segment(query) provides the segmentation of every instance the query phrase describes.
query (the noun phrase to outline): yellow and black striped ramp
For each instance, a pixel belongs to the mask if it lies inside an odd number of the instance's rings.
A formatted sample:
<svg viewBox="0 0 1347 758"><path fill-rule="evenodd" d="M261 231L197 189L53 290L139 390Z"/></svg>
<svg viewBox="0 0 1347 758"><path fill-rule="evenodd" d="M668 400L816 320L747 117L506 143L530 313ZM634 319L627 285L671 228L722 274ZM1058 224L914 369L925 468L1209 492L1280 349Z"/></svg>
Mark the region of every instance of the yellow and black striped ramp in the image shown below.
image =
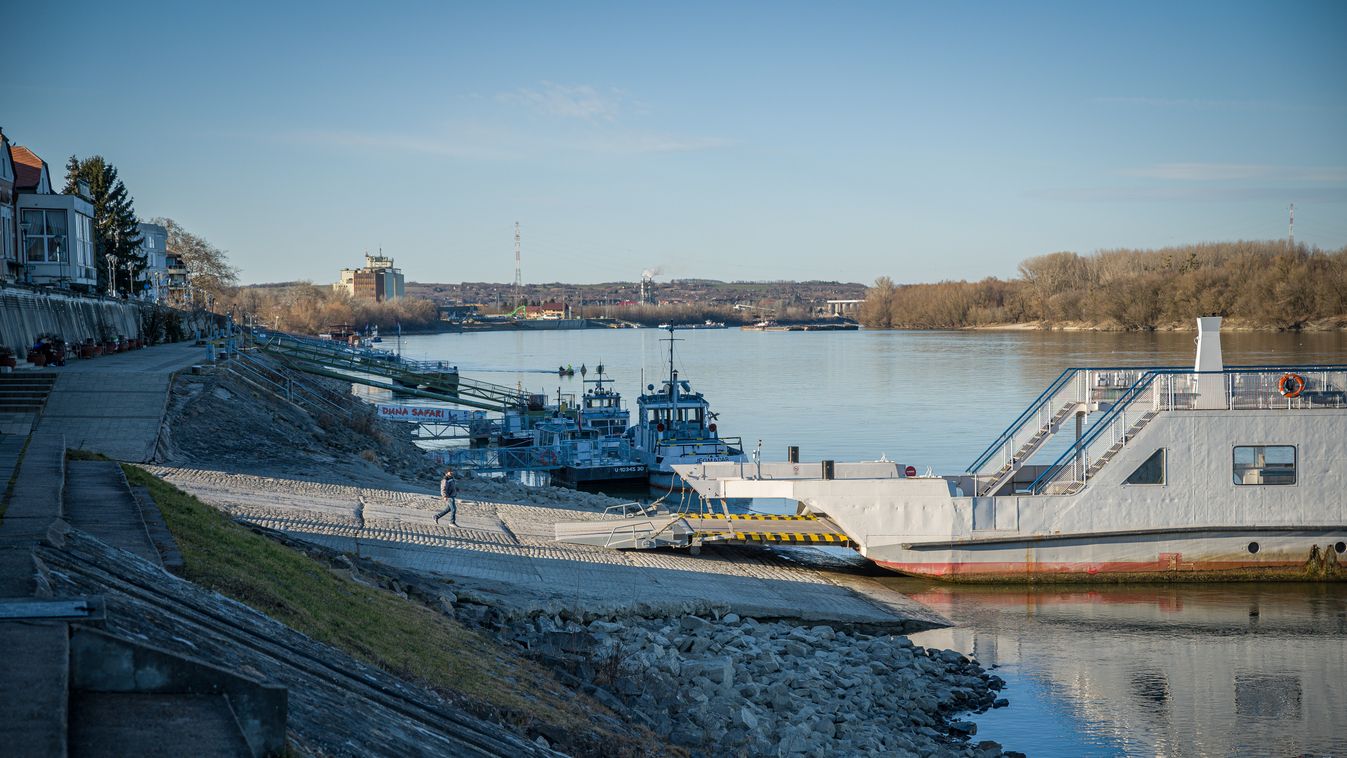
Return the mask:
<svg viewBox="0 0 1347 758"><path fill-rule="evenodd" d="M706 541L775 544L822 545L842 547L854 546L851 540L845 534L835 533L793 532L753 532L735 531L731 532L699 531L696 536Z"/></svg>
<svg viewBox="0 0 1347 758"><path fill-rule="evenodd" d="M817 517L810 515L783 515L761 514L731 514L699 513L678 514L689 519L712 519L735 520L770 521L814 521Z"/></svg>

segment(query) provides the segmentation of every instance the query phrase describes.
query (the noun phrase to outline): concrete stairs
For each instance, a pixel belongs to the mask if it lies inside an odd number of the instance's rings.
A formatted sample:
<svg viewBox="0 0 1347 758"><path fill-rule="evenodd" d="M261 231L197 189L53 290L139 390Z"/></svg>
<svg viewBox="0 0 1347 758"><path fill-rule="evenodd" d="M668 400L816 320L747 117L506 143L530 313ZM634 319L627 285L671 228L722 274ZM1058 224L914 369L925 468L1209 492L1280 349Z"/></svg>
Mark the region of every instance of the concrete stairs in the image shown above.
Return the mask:
<svg viewBox="0 0 1347 758"><path fill-rule="evenodd" d="M58 377L58 373L46 372L23 371L0 374L0 414L13 413L37 413L41 411Z"/></svg>

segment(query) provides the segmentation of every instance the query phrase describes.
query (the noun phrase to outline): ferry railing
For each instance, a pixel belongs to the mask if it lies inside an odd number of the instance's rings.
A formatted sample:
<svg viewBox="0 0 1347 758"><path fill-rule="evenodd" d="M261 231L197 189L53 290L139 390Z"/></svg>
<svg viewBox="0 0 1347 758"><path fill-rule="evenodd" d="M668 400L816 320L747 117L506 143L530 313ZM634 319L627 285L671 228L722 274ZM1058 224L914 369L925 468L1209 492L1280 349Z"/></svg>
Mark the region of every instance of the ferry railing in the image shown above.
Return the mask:
<svg viewBox="0 0 1347 758"><path fill-rule="evenodd" d="M1156 414L1165 411L1224 410L1292 410L1322 408L1347 408L1347 367L1335 365L1294 367L1235 367L1217 372L1197 372L1173 368L1148 370L1074 443L1037 477L1029 487L1031 494L1044 494L1051 486L1065 493L1077 491L1132 439ZM1286 397L1280 384L1286 374L1295 374L1304 380L1306 386L1294 397ZM1218 377L1221 388L1217 397L1205 399L1199 389L1203 377Z"/></svg>
<svg viewBox="0 0 1347 758"><path fill-rule="evenodd" d="M967 469L966 473L976 476L992 475L987 489L995 489L999 483L1028 461L1065 422L1073 408L1082 408L1088 412L1106 410L1146 371L1154 367L1073 367L1065 370L1020 413Z"/></svg>
<svg viewBox="0 0 1347 758"><path fill-rule="evenodd" d="M1065 451L1030 484L1029 491L1034 494L1042 494L1051 485L1068 488L1072 485L1083 485L1090 475L1090 468L1093 462L1091 454L1092 446L1102 439L1110 448L1116 444L1125 444L1131 429L1127 426L1129 409L1136 411L1146 406L1151 412L1159 411L1160 398L1173 393L1158 392L1154 389L1156 377L1162 374L1158 371L1147 371L1112 406L1100 419L1093 424ZM1064 478L1060 475L1070 467L1070 478ZM1132 416L1133 422L1137 421L1144 413Z"/></svg>

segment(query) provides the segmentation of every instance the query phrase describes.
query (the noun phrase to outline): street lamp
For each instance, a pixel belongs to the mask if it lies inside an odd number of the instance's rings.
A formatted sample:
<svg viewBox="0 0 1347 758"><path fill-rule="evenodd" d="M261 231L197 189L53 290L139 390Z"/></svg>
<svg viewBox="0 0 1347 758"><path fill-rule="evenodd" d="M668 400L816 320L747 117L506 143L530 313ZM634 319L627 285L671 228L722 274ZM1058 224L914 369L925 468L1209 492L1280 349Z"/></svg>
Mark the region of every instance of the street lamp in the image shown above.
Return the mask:
<svg viewBox="0 0 1347 758"><path fill-rule="evenodd" d="M115 277L115 268L116 256L109 252L105 257L108 263L109 293L114 299L117 295Z"/></svg>

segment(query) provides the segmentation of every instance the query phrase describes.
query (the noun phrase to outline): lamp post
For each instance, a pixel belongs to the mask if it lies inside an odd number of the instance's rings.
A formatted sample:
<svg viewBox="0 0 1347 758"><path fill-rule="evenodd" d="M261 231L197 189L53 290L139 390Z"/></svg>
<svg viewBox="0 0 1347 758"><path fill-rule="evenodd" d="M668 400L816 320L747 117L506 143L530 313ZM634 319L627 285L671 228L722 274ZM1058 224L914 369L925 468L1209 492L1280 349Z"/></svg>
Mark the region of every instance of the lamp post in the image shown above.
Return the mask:
<svg viewBox="0 0 1347 758"><path fill-rule="evenodd" d="M115 277L115 272L116 256L108 252L105 257L108 265L109 291L110 296L115 298L117 295Z"/></svg>
<svg viewBox="0 0 1347 758"><path fill-rule="evenodd" d="M128 277L128 281L127 294L128 298L133 298L137 296L135 289L134 270L134 261L130 260L123 261L122 267L126 270Z"/></svg>

